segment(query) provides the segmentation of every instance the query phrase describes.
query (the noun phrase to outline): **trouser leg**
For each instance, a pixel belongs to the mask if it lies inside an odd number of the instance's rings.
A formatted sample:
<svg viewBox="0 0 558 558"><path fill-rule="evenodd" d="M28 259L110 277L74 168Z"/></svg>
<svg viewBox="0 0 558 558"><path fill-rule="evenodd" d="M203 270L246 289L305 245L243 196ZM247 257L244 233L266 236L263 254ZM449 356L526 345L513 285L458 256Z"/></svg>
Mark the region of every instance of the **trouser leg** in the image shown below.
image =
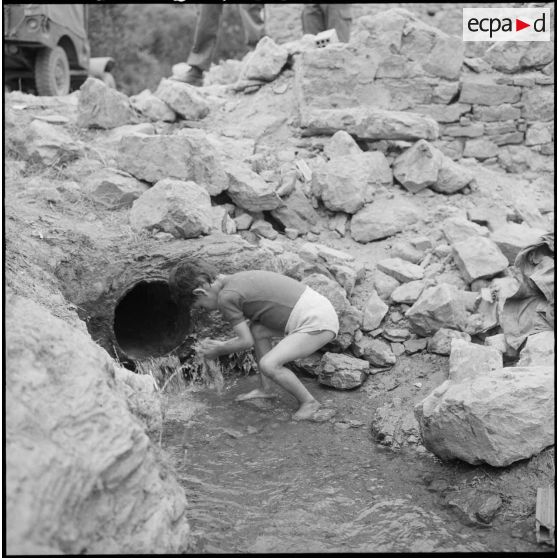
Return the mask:
<svg viewBox="0 0 558 558"><path fill-rule="evenodd" d="M323 11L320 4L304 4L301 16L303 32L305 34L318 34L326 29Z"/></svg>
<svg viewBox="0 0 558 558"><path fill-rule="evenodd" d="M351 8L350 4L322 4L325 13L326 25L326 29L334 28L340 41L345 42L349 41L351 26L352 23Z"/></svg>
<svg viewBox="0 0 558 558"><path fill-rule="evenodd" d="M223 4L200 4L200 13L196 25L193 46L187 61L189 65L195 66L206 72L210 67L217 42L217 38L220 26L223 7Z"/></svg>

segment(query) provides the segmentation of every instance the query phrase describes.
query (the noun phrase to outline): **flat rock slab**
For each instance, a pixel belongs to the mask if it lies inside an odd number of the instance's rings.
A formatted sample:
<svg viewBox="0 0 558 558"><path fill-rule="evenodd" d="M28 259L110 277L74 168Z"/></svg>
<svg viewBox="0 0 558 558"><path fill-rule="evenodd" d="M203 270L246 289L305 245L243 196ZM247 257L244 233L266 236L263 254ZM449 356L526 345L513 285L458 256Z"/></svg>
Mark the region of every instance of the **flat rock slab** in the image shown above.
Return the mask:
<svg viewBox="0 0 558 558"><path fill-rule="evenodd" d="M415 280L404 283L395 289L391 294L391 299L394 303L401 304L414 304L418 299L424 290L426 286L424 282L419 280Z"/></svg>
<svg viewBox="0 0 558 558"><path fill-rule="evenodd" d="M442 222L442 232L450 244L452 244L470 239L472 237L482 236L487 237L490 232L487 228L462 217L449 217Z"/></svg>
<svg viewBox="0 0 558 558"><path fill-rule="evenodd" d="M509 264L508 260L495 243L490 239L483 237L477 237L458 242L453 245L454 258L457 265L467 282L470 283L476 279L493 277L506 269Z"/></svg>
<svg viewBox="0 0 558 558"><path fill-rule="evenodd" d="M374 290L368 299L364 307L363 313L362 330L368 332L378 328L389 309L388 305L379 297L378 293Z"/></svg>
<svg viewBox="0 0 558 558"><path fill-rule="evenodd" d="M418 281L424 277L424 272L423 268L400 258L388 258L378 262L377 266L379 270L393 277L402 283L406 283L412 281Z"/></svg>
<svg viewBox="0 0 558 558"><path fill-rule="evenodd" d="M518 253L525 247L540 241L542 236L546 234L544 230L532 228L524 224L512 223L507 223L494 231L490 237L495 243L507 259L512 266Z"/></svg>

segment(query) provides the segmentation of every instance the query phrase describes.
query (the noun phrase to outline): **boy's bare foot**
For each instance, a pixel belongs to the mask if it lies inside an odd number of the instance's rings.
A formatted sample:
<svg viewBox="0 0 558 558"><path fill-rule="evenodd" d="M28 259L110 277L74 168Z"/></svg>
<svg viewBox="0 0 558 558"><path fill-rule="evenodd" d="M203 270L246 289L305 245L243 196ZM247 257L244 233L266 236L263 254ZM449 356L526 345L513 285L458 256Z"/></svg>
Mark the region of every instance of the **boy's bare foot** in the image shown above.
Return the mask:
<svg viewBox="0 0 558 558"><path fill-rule="evenodd" d="M247 393L236 396L235 401L243 401L252 399L263 398L273 398L277 396L273 393L264 391L258 388L257 388Z"/></svg>
<svg viewBox="0 0 558 558"><path fill-rule="evenodd" d="M320 402L313 400L302 404L299 408L296 413L293 414L292 419L296 421L305 420L312 418L312 417L320 407Z"/></svg>

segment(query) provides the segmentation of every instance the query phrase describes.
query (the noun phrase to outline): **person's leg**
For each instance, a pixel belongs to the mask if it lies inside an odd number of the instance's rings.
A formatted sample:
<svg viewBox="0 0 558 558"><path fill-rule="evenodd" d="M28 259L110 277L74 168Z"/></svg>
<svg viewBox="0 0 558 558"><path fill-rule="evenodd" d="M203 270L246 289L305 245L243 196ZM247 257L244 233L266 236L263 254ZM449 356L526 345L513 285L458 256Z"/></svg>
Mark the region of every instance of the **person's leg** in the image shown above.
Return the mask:
<svg viewBox="0 0 558 558"><path fill-rule="evenodd" d="M216 4L200 4L200 13L196 25L193 45L187 61L189 65L197 68L203 71L207 71L210 67L217 42L217 37L220 26L223 7L223 4L218 3Z"/></svg>
<svg viewBox="0 0 558 558"><path fill-rule="evenodd" d="M262 16L263 10L263 4L238 4L239 11L243 25L245 37L245 43L249 46L255 46L258 42L265 34L265 27L264 20Z"/></svg>
<svg viewBox="0 0 558 558"><path fill-rule="evenodd" d="M318 34L326 29L325 24L324 14L320 4L304 4L301 15L303 34Z"/></svg>
<svg viewBox="0 0 558 558"><path fill-rule="evenodd" d="M338 37L341 42L348 42L349 40L352 21L351 8L351 4L323 4L326 29L335 29Z"/></svg>
<svg viewBox="0 0 558 558"><path fill-rule="evenodd" d="M262 357L272 349L272 337L282 337L285 333L277 331L273 331L259 323L255 322L250 325L250 330L254 339L254 349L256 361L258 365ZM258 398L271 398L276 396L271 391L272 381L259 371L260 387L249 392L236 397L235 401L241 401Z"/></svg>
<svg viewBox="0 0 558 558"><path fill-rule="evenodd" d="M259 364L260 372L274 381L296 398L299 404L299 408L293 417L296 421L310 418L320 405L293 372L283 365L288 362L311 355L335 337L334 333L330 331L323 331L315 334L303 333L294 333L287 336L261 358Z"/></svg>

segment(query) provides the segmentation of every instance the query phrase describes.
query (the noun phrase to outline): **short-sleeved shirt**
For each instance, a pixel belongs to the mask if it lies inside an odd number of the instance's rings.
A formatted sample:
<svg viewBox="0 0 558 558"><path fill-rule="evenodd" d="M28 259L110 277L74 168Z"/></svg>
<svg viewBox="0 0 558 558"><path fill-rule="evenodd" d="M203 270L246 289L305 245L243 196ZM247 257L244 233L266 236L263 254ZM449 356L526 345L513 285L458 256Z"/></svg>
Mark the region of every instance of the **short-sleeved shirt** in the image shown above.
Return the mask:
<svg viewBox="0 0 558 558"><path fill-rule="evenodd" d="M286 325L293 308L306 288L306 285L292 278L276 273L268 271L253 270L236 273L226 277L222 288L218 295L218 309L224 317L233 327L246 320L256 321L271 329L283 331Z"/></svg>

